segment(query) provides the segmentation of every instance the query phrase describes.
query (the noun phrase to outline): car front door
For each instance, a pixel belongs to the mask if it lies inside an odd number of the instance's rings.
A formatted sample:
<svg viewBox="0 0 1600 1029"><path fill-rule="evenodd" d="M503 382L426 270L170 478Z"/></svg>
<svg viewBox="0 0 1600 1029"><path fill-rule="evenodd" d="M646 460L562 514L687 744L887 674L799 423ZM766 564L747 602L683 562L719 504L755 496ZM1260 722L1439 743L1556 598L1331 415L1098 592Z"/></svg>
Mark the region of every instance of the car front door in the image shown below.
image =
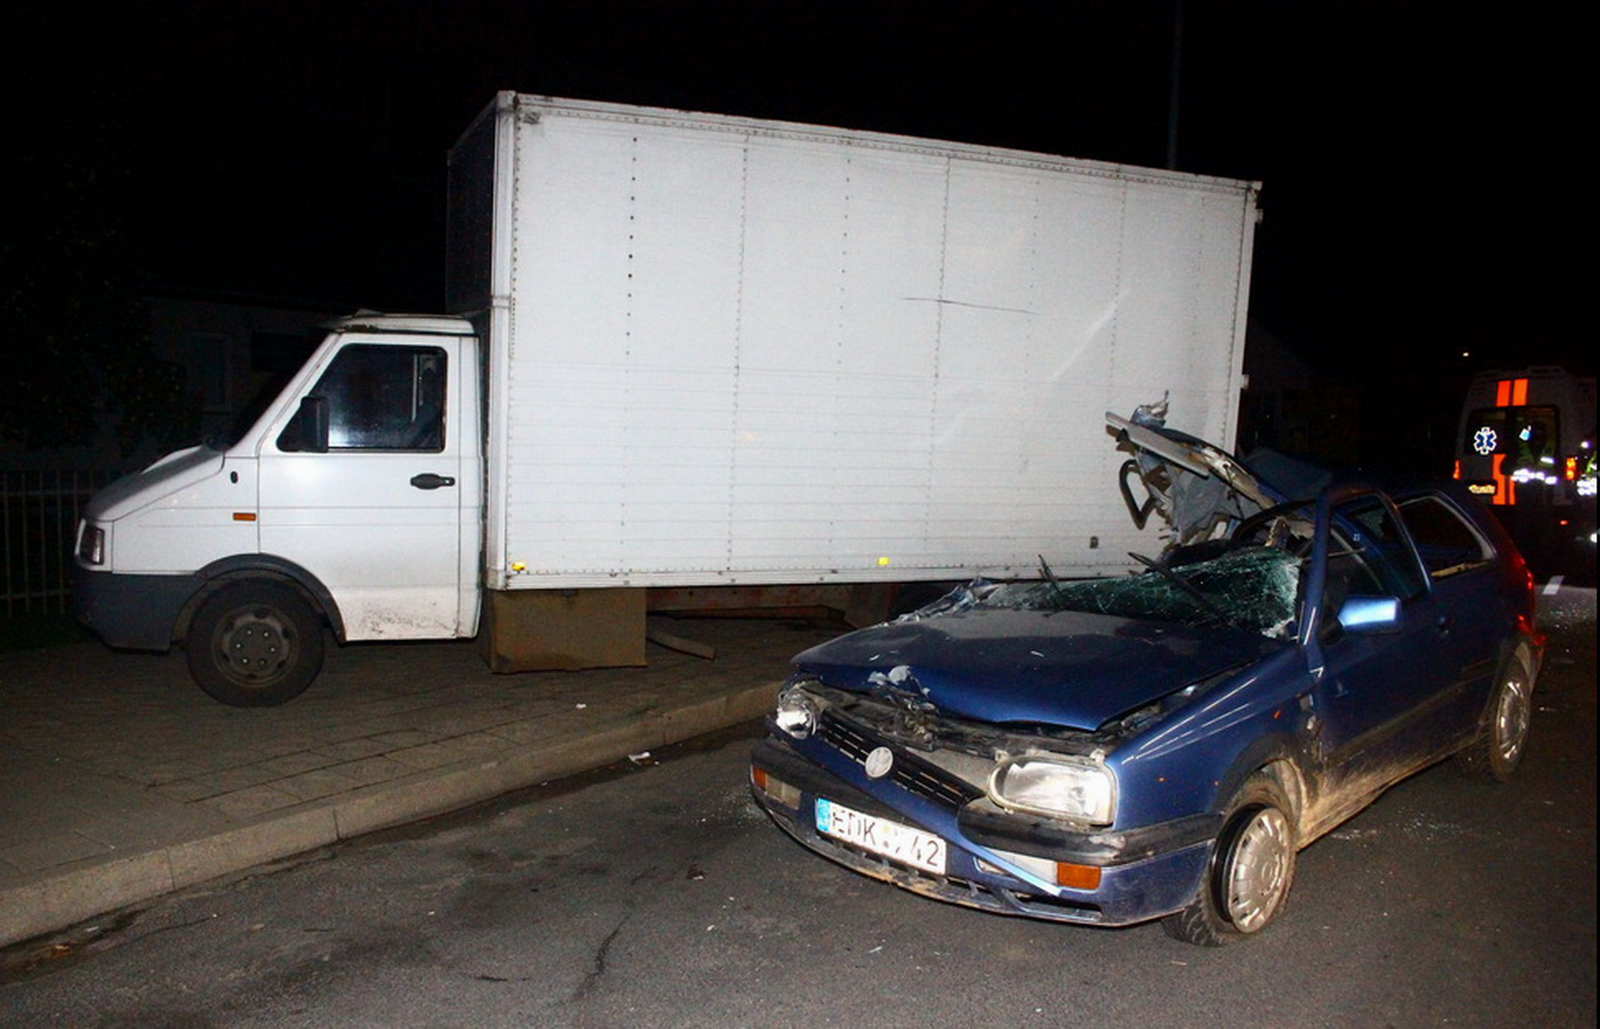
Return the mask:
<svg viewBox="0 0 1600 1029"><path fill-rule="evenodd" d="M1323 670L1309 699L1320 723L1316 735L1321 791L1336 807L1340 799L1355 804L1429 760L1439 747L1443 710L1453 698L1454 679L1443 656L1440 614L1397 510L1380 495L1366 492L1332 507L1331 516L1317 531L1327 534L1325 547L1320 540L1313 560L1325 562L1324 588L1316 644ZM1365 624L1352 616L1348 625L1337 620L1342 610L1348 616L1365 600L1386 609L1386 616Z"/></svg>

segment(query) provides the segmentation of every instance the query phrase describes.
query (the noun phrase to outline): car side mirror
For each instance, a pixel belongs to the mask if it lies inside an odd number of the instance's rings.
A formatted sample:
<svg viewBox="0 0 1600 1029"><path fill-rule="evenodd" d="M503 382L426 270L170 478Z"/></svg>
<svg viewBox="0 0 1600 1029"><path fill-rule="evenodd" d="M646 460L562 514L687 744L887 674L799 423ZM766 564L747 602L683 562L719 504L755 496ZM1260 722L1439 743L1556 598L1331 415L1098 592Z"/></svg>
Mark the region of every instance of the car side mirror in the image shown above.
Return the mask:
<svg viewBox="0 0 1600 1029"><path fill-rule="evenodd" d="M1400 602L1396 596L1354 596L1346 599L1339 609L1337 622L1345 632L1359 634L1392 632L1398 630L1400 621Z"/></svg>

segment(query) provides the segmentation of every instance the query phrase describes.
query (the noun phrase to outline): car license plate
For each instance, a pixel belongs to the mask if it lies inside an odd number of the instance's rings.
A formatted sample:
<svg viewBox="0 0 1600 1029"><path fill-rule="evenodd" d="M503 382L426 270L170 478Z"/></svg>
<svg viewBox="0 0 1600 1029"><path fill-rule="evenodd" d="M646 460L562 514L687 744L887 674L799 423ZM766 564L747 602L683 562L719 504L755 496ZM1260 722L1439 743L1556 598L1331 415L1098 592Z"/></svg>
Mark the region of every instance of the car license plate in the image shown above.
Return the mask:
<svg viewBox="0 0 1600 1029"><path fill-rule="evenodd" d="M817 798L815 806L815 823L819 832L855 845L870 852L937 875L945 874L946 844L941 837L892 821L862 813L823 798Z"/></svg>

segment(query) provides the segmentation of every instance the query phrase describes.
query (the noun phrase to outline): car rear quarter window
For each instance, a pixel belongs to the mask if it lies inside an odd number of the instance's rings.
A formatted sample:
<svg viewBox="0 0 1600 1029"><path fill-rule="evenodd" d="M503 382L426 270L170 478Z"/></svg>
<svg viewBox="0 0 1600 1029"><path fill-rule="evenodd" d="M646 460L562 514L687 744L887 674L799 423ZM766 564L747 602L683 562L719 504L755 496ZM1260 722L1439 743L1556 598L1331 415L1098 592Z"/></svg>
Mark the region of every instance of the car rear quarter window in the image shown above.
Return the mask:
<svg viewBox="0 0 1600 1029"><path fill-rule="evenodd" d="M1436 580L1485 564L1493 559L1493 550L1485 540L1451 504L1437 496L1422 496L1405 500L1398 505L1402 518L1416 545L1419 557L1431 577Z"/></svg>

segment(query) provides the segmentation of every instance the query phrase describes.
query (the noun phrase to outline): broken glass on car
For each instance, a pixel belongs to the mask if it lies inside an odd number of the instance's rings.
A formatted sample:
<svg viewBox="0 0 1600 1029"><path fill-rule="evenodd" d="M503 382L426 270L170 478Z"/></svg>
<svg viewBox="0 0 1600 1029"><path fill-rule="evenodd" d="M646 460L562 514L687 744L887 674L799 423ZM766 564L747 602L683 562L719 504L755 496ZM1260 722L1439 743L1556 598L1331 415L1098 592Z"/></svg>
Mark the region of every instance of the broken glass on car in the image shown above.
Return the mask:
<svg viewBox="0 0 1600 1029"><path fill-rule="evenodd" d="M1275 638L1287 638L1294 616L1301 560L1297 556L1275 547L1255 546L1228 552L1213 559L1174 567L1160 565L1134 576L1061 582L1026 582L991 586L975 606L1049 611L1070 610L1197 626L1224 624Z"/></svg>
<svg viewBox="0 0 1600 1029"><path fill-rule="evenodd" d="M1051 611L1077 611L1194 626L1223 625L1281 639L1292 638L1304 554L1308 552L1312 526L1310 513L1302 503L1282 504L1236 459L1200 440L1165 428L1166 400L1138 408L1130 419L1106 414L1121 447L1135 454L1121 469L1120 485L1131 515L1140 528L1152 513L1160 513L1174 531L1160 560L1129 554L1147 570L1133 576L1062 582L1040 558L1043 581L999 584L979 580L962 587L906 618L936 617L974 608L1006 608ZM1128 484L1135 476L1143 483L1147 496L1138 502Z"/></svg>
<svg viewBox="0 0 1600 1029"><path fill-rule="evenodd" d="M1263 545L1236 549L1213 559L1175 566L1161 564L1134 576L1070 581L1053 580L998 583L980 579L956 588L930 605L902 617L901 621L914 621L982 608L1051 611L1077 611L1195 626L1226 625L1278 639L1292 638L1302 559L1288 550Z"/></svg>

